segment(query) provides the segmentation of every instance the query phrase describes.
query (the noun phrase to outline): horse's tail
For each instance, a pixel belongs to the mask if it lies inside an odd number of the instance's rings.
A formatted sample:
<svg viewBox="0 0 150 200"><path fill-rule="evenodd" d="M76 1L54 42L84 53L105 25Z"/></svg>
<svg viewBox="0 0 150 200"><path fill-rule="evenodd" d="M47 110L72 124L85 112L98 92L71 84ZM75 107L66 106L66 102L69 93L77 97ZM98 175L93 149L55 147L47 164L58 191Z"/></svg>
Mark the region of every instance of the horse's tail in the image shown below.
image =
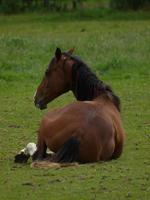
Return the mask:
<svg viewBox="0 0 150 200"><path fill-rule="evenodd" d="M112 156L111 159L116 159L120 157L122 153L124 144L125 136L124 131L122 130L115 130L115 148Z"/></svg>
<svg viewBox="0 0 150 200"><path fill-rule="evenodd" d="M57 153L56 153L51 157L49 161L36 161L32 163L32 167L39 168L57 168L61 167L76 166L78 165L78 161L79 149L79 141L75 138L71 137L73 138L71 138L65 142L63 146L59 149Z"/></svg>

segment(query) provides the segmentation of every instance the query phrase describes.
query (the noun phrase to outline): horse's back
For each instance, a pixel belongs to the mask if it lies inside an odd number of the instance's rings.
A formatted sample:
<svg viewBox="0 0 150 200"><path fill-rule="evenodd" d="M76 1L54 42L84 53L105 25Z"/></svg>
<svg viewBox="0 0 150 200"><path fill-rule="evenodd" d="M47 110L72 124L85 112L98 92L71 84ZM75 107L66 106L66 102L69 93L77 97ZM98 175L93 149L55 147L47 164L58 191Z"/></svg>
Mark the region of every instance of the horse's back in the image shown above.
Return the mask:
<svg viewBox="0 0 150 200"><path fill-rule="evenodd" d="M115 131L114 127L113 120L107 109L106 110L104 106L98 105L93 102L76 102L57 110L48 112L44 117L42 121L40 130L42 135L43 136L47 146L53 151L57 152L60 147L68 140L72 137L78 139L80 146L79 150L80 154L79 159L83 162L92 162L101 160L105 160L109 159L112 155L114 151L114 145Z"/></svg>

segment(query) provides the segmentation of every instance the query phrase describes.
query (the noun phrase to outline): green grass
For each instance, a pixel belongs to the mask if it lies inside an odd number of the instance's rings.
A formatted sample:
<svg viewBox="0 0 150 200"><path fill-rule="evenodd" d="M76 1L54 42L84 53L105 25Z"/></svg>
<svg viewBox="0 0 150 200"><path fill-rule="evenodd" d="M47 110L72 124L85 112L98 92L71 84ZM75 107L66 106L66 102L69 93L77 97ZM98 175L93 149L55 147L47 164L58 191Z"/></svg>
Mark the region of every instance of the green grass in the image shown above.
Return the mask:
<svg viewBox="0 0 150 200"><path fill-rule="evenodd" d="M55 19L50 15L36 15L0 16L0 197L4 200L22 200L27 199L32 200L36 199L51 200L64 200L68 199L77 200L77 199L86 200L102 199L121 200L129 199L136 200L148 200L150 193L150 137L149 128L150 124L149 119L150 114L149 110L150 94L149 88L150 82L150 22L149 18L142 17L148 14L141 14L141 18L134 13L126 21L126 14L122 12L120 20L119 16L113 19L101 18L88 19L83 17L81 21L73 17L73 21L64 16L62 16L60 21L58 15ZM36 142L36 134L41 118L46 111L41 111L35 108L32 101L33 95L36 88L39 83L49 61L53 55L56 47L60 47L64 50L74 47L76 48L76 54L85 60L103 81L111 85L116 93L120 96L122 104L122 117L126 134L126 142L123 155L118 160L100 164L99 163L83 165L78 167L44 170L31 169L29 164L25 165L13 164L14 155L29 142ZM48 109L52 109L74 101L73 93L68 93L50 103Z"/></svg>

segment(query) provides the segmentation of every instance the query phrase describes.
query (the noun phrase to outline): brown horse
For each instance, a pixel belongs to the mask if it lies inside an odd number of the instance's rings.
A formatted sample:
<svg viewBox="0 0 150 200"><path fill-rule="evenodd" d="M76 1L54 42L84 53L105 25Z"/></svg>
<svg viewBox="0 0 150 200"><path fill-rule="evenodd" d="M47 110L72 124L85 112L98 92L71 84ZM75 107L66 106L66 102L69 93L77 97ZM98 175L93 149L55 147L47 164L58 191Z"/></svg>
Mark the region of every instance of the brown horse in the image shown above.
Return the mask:
<svg viewBox="0 0 150 200"><path fill-rule="evenodd" d="M101 161L105 161L118 158L122 152L124 140L124 132L120 117L120 102L118 97L113 92L111 88L98 79L94 73L92 73L88 66L80 59L78 57L72 56L73 50L63 53L58 47L55 52L55 56L51 61L46 71L42 81L38 87L34 97L36 107L42 109L46 108L47 104L54 99L64 93L70 90L73 92L78 101L77 101L66 106L49 112L43 117L38 133L37 149L33 156L33 160L44 160L46 157L46 151L47 147L55 153L50 159L50 161L58 163L68 163L75 162L84 163Z"/></svg>

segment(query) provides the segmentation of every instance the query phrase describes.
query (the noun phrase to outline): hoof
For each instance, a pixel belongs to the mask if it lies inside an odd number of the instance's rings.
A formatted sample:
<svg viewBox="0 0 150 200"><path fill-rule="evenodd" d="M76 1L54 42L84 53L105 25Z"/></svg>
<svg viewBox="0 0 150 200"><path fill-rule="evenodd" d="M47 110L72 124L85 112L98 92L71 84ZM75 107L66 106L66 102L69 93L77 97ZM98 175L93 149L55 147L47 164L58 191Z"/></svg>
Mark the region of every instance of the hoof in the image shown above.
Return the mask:
<svg viewBox="0 0 150 200"><path fill-rule="evenodd" d="M27 163L28 160L30 156L28 155L26 155L22 152L18 154L15 156L15 158L14 162L17 163Z"/></svg>

